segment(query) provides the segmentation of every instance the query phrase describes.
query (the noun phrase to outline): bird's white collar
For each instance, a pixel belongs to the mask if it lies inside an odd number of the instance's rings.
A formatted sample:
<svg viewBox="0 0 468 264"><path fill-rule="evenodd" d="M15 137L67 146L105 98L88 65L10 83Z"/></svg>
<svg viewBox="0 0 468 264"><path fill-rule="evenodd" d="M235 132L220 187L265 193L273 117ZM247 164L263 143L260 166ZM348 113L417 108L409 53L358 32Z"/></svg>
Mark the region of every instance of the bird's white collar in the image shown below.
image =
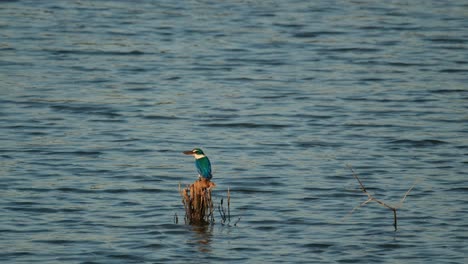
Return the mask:
<svg viewBox="0 0 468 264"><path fill-rule="evenodd" d="M200 159L206 157L205 155L201 154L194 154L192 155L196 158L194 159Z"/></svg>

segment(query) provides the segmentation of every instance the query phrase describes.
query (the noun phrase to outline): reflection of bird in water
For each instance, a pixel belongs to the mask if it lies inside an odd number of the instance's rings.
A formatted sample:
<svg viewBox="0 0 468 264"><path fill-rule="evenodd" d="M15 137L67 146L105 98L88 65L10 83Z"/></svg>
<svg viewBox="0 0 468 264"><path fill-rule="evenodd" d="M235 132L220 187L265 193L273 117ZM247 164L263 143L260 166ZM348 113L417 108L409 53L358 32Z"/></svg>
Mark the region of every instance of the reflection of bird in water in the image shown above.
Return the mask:
<svg viewBox="0 0 468 264"><path fill-rule="evenodd" d="M192 155L195 159L195 165L197 169L199 177L207 180L211 180L212 176L211 164L209 159L208 158L200 148L194 148L193 150L187 151L182 152L187 155Z"/></svg>

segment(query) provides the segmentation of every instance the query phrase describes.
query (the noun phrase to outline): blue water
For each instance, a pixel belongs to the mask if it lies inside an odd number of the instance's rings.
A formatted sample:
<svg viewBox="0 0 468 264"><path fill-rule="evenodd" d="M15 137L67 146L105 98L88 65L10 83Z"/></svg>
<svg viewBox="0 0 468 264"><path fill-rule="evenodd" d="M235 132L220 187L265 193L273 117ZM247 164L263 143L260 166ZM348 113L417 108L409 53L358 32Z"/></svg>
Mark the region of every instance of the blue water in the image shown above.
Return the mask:
<svg viewBox="0 0 468 264"><path fill-rule="evenodd" d="M463 1L107 1L24 1L0 1L0 262L5 263L441 263L465 263L468 250L468 182L468 5ZM192 158L181 153L194 147L201 147L213 162L216 204L231 190L231 226L218 223L207 227L185 225L178 185L190 184L197 178ZM377 198L396 206L411 185L416 184L398 211L398 230L394 232L392 211L371 202L348 215L352 209L367 199L345 164L351 164L369 190Z"/></svg>

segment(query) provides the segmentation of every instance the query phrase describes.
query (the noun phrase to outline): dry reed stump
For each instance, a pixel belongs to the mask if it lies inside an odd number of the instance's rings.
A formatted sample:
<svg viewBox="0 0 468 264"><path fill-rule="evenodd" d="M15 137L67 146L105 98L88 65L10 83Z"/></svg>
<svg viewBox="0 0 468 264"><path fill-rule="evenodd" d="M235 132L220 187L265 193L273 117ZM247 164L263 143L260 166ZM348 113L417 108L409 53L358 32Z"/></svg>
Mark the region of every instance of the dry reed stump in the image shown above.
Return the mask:
<svg viewBox="0 0 468 264"><path fill-rule="evenodd" d="M211 193L212 189L217 185L215 183L203 178L201 178L192 184L183 189L182 190L179 183L179 191L182 197L182 201L184 205L185 211L185 222L189 224L208 224L214 222L214 208Z"/></svg>

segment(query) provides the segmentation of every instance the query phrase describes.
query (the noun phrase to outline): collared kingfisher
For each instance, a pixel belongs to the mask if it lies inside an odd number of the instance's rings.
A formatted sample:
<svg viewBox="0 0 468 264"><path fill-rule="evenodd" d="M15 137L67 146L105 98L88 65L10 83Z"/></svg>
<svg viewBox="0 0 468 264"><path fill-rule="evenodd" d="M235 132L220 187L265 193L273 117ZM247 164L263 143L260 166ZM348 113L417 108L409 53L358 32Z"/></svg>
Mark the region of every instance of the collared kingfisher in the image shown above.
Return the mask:
<svg viewBox="0 0 468 264"><path fill-rule="evenodd" d="M195 165L197 169L199 176L199 178L201 178L209 180L212 178L212 173L210 160L208 158L200 148L195 148L192 150L182 152L187 155L192 155L195 159Z"/></svg>

